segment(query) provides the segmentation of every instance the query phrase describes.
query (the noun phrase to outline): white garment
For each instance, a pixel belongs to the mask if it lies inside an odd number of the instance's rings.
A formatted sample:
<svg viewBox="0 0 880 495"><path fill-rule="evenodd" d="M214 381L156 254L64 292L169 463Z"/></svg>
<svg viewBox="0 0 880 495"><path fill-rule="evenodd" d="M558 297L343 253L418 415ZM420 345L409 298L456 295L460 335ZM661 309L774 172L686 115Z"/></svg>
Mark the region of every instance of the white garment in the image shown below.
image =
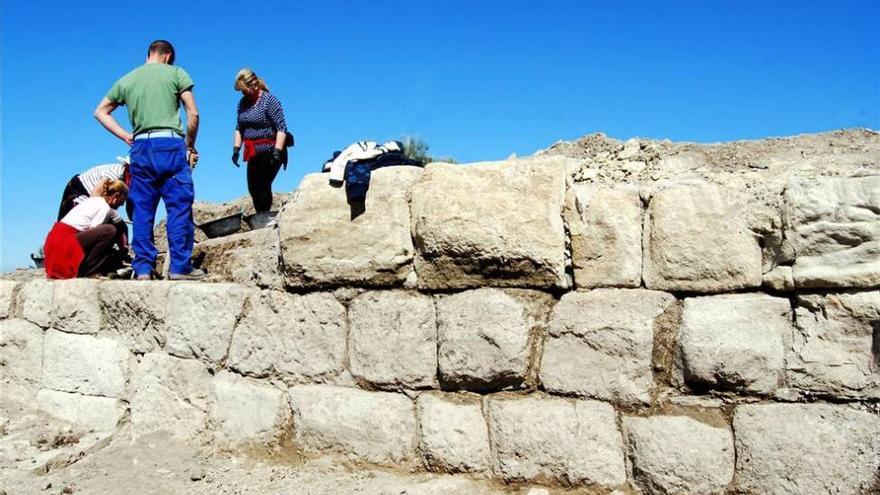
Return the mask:
<svg viewBox="0 0 880 495"><path fill-rule="evenodd" d="M76 206L62 218L61 222L73 227L79 231L84 231L102 224L111 222L118 223L123 221L116 211L112 209L103 197L89 197Z"/></svg>
<svg viewBox="0 0 880 495"><path fill-rule="evenodd" d="M96 187L106 179L114 180L122 180L124 175L125 165L121 163L117 164L111 164L99 165L91 168L86 171L79 174L79 180L89 194L93 193ZM89 196L80 196L73 201L78 204Z"/></svg>
<svg viewBox="0 0 880 495"><path fill-rule="evenodd" d="M385 153L396 151L402 151L398 143L394 141L390 141L380 145L373 141L360 141L347 146L334 160L326 162L322 170L326 173L329 169L330 175L329 179L331 183L339 183L343 182L346 165L350 162L373 159Z"/></svg>

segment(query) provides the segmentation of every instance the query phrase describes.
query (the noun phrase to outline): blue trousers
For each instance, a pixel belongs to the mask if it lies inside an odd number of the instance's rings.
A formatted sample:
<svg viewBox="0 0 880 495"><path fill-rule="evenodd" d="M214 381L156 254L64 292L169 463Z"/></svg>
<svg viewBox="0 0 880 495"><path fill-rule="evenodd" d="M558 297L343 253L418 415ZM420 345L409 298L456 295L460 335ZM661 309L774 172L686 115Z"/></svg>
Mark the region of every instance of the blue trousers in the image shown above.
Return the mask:
<svg viewBox="0 0 880 495"><path fill-rule="evenodd" d="M190 168L186 160L186 148L182 138L151 138L134 141L130 151L131 159L130 170L132 178L128 199L132 206L133 237L132 241L135 257L132 264L134 272L138 275L150 274L154 268L157 255L153 233L154 224L159 198L164 202L167 214L167 234L171 273L184 274L192 271L191 259L194 239L194 225L192 215L192 205L194 198L194 188Z"/></svg>

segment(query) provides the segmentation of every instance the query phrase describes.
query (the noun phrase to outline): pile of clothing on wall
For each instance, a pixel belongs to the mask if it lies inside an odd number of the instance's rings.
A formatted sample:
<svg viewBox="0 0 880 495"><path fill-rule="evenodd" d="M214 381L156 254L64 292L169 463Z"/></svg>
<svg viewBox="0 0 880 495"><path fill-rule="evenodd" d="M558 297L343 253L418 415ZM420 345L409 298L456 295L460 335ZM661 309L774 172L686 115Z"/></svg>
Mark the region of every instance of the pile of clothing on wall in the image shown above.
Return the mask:
<svg viewBox="0 0 880 495"><path fill-rule="evenodd" d="M345 187L347 200L350 204L364 202L368 191L372 171L386 166L423 166L421 162L408 158L405 154L404 144L398 141L389 141L382 144L372 141L359 141L348 146L341 151L336 151L331 158L324 163L322 171L329 174L329 182L332 187Z"/></svg>

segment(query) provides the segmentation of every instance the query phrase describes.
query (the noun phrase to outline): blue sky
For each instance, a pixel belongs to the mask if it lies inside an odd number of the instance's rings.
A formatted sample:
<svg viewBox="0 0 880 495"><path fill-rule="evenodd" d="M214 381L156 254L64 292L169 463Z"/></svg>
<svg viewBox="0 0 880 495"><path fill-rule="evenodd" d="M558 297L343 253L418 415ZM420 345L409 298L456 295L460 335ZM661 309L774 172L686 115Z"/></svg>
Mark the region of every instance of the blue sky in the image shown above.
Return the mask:
<svg viewBox="0 0 880 495"><path fill-rule="evenodd" d="M244 65L254 68L281 100L298 143L289 168L275 182L275 190L293 190L305 173L315 172L332 151L360 139L388 140L411 134L428 140L433 154L453 156L462 162L503 158L513 153L528 154L555 141L600 131L621 139L637 136L706 142L779 136L851 127L880 128L880 11L879 1L778 1L634 2L493 0L265 2L183 2L163 3L23 1L2 0L2 156L0 214L0 270L29 265L28 253L40 246L54 219L64 185L74 174L128 152L124 144L110 135L91 117L95 106L116 79L143 62L147 45L154 39L167 38L177 47L177 63L192 75L202 120L198 143L202 158L194 176L197 199L220 202L247 194L244 171L229 162L237 96L232 87L235 72ZM124 107L113 114L128 127Z"/></svg>

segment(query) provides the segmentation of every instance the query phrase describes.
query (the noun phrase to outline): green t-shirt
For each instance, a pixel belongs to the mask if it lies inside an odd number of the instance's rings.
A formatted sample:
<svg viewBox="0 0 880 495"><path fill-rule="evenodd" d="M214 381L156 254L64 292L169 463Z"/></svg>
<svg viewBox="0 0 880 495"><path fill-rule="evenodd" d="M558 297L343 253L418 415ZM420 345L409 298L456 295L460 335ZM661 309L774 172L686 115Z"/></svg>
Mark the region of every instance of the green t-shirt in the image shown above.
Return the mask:
<svg viewBox="0 0 880 495"><path fill-rule="evenodd" d="M189 75L181 67L158 63L149 63L135 69L115 82L106 96L110 101L126 106L134 135L151 129L173 129L184 134L179 112L180 94L194 85Z"/></svg>

